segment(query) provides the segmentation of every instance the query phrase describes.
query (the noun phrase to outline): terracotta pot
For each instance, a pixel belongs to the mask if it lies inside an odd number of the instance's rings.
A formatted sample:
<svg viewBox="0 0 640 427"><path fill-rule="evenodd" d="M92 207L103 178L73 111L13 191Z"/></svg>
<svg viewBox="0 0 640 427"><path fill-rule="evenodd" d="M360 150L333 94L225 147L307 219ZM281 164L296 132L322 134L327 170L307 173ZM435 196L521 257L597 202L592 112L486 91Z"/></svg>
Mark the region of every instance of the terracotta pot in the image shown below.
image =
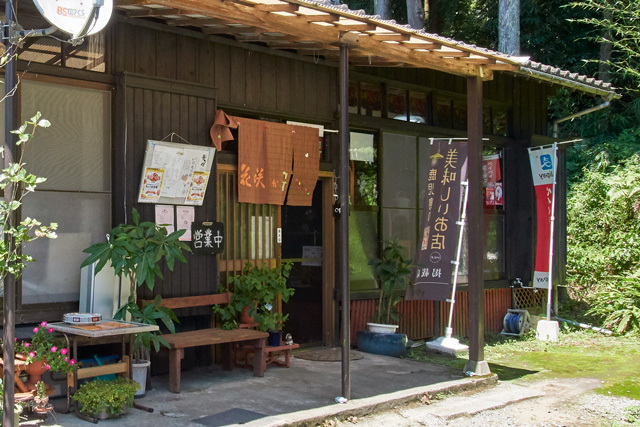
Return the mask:
<svg viewBox="0 0 640 427"><path fill-rule="evenodd" d="M250 324L255 323L253 317L249 316L249 314L250 306L248 305L244 307L240 317L240 323L245 324Z"/></svg>
<svg viewBox="0 0 640 427"><path fill-rule="evenodd" d="M33 408L34 412L42 414L42 413L46 413L50 411L52 409L49 405L49 396L42 397L42 398L38 396L34 396L34 404Z"/></svg>
<svg viewBox="0 0 640 427"><path fill-rule="evenodd" d="M47 362L43 359L31 363L25 366L26 371L29 375L29 380L25 384L28 390L36 390L36 383L40 381L42 376L47 370L45 366Z"/></svg>

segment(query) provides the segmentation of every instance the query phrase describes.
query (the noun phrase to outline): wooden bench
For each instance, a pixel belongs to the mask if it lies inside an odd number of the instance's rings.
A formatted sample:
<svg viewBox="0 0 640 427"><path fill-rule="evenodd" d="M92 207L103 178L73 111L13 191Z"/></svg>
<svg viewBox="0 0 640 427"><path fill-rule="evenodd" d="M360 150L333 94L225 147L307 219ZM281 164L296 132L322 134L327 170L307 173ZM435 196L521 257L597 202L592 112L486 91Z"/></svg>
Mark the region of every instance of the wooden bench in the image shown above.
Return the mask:
<svg viewBox="0 0 640 427"><path fill-rule="evenodd" d="M256 347L253 360L254 376L263 377L265 369L264 364L266 340L268 333L250 329L241 329L225 330L211 326L210 328L177 333L173 334L168 333L163 335L170 345L169 367L170 371L170 381L169 390L174 393L180 393L181 361L184 357L184 349L192 347L216 345L220 344L222 348L222 361L224 370L233 370L233 350L236 343L245 343ZM228 304L231 300L231 293L216 294L162 299L162 305L170 309L190 308L206 306L212 306L216 304ZM146 301L141 301L143 306Z"/></svg>

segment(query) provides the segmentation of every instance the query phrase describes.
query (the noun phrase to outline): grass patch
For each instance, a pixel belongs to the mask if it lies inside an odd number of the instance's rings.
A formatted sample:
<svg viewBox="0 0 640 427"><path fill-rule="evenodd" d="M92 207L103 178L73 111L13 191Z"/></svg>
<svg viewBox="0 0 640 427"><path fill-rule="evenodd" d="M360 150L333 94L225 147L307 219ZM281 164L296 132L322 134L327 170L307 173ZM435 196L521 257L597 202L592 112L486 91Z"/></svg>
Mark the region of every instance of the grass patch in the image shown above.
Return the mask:
<svg viewBox="0 0 640 427"><path fill-rule="evenodd" d="M496 335L486 336L485 357L491 369L503 381L525 381L552 378L596 378L602 381L602 386L598 391L602 393L628 397L634 399L640 399L640 348L637 335L618 337L607 336L589 331L561 332L558 342L548 342L536 340L533 334L518 338L513 338ZM467 358L440 355L421 346L406 352L405 357L449 366L458 369L464 369Z"/></svg>

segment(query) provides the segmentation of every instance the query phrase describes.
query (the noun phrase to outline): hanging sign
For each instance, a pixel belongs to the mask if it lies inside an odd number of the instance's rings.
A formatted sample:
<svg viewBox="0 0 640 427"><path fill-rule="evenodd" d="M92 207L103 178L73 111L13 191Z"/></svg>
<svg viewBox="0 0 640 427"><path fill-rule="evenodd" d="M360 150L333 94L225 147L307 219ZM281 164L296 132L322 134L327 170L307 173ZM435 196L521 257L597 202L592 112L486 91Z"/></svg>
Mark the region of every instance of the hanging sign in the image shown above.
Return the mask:
<svg viewBox="0 0 640 427"><path fill-rule="evenodd" d="M405 296L405 300L447 300L451 294L453 272L459 228L456 226L459 219L461 204L461 184L466 178L467 156L467 142L458 140L433 140L429 152L430 162L425 162L427 169L419 172L427 175L427 188L425 192L421 222L421 236L416 252L412 274L412 280L415 286L409 287Z"/></svg>
<svg viewBox="0 0 640 427"><path fill-rule="evenodd" d="M555 148L528 148L529 152L533 181L536 197L537 225L536 248L536 258L533 279L533 286L539 288L548 288L549 282L549 269L551 230L551 223L553 199L554 195L553 184L555 180L556 169L557 160Z"/></svg>
<svg viewBox="0 0 640 427"><path fill-rule="evenodd" d="M224 225L220 222L192 222L191 229L191 246L194 254L216 254L224 252Z"/></svg>

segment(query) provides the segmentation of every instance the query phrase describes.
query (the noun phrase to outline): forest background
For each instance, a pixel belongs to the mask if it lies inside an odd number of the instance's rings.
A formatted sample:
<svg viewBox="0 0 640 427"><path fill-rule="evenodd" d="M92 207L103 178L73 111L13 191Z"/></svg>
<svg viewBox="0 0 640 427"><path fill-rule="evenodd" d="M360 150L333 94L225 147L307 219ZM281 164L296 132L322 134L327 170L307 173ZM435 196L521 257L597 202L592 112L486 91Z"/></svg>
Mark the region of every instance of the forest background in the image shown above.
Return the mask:
<svg viewBox="0 0 640 427"><path fill-rule="evenodd" d="M563 301L560 311L570 311L574 318L612 328L617 333L640 333L640 24L640 2L636 0L520 0L520 56L530 56L532 60L611 82L622 98L611 102L609 107L561 124L559 136L562 140L581 138L581 142L567 149L568 189L567 211L568 223L567 287L570 298ZM424 0L348 0L347 6L418 28L424 27L425 31L499 51L499 10L515 0ZM551 122L599 104L602 100L561 89L550 103Z"/></svg>

